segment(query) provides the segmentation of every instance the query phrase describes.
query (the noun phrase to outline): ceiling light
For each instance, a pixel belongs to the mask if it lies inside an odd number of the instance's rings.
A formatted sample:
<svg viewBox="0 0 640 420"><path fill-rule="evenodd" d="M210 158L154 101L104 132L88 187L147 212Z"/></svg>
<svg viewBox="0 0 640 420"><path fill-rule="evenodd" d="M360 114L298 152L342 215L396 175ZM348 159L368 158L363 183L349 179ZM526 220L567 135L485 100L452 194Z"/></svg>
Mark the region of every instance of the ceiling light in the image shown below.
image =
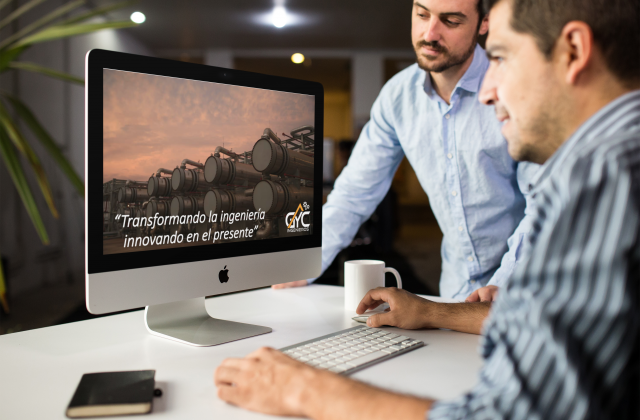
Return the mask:
<svg viewBox="0 0 640 420"><path fill-rule="evenodd" d="M132 13L130 17L131 21L138 24L145 22L146 18L144 14L141 12L135 11L137 12Z"/></svg>
<svg viewBox="0 0 640 420"><path fill-rule="evenodd" d="M304 62L305 58L303 54L299 53L294 53L291 57L291 61L296 64L300 64Z"/></svg>
<svg viewBox="0 0 640 420"><path fill-rule="evenodd" d="M272 17L273 21L273 25L278 28L280 28L284 27L287 23L287 14L286 9L282 6L276 6L275 8L274 6Z"/></svg>

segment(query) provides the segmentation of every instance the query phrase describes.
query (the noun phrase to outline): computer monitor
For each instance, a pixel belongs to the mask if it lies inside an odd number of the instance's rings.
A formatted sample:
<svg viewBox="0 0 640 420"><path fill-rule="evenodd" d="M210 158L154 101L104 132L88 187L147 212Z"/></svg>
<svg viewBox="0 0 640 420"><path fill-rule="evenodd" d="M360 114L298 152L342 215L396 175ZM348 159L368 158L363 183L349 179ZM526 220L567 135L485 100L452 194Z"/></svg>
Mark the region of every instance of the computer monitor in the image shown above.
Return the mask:
<svg viewBox="0 0 640 420"><path fill-rule="evenodd" d="M101 314L146 306L145 321L150 333L197 346L214 345L270 332L270 328L211 318L206 311L203 298L319 276L321 269L323 87L317 83L195 64L94 49L86 55L86 263L86 304L90 313Z"/></svg>

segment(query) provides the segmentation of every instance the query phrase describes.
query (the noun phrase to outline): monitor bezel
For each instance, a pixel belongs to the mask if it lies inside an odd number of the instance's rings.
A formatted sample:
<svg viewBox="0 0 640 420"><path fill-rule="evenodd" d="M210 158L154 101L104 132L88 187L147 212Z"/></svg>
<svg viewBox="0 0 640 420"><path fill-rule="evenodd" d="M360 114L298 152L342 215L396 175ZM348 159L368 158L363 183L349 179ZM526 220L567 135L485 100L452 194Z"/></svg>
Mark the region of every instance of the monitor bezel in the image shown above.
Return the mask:
<svg viewBox="0 0 640 420"><path fill-rule="evenodd" d="M197 64L111 51L95 49L87 52L86 67L86 105L85 195L86 215L86 262L88 274L101 273L244 256L321 247L322 217L322 172L324 108L324 90L320 83ZM313 206L312 210L313 230L310 235L194 246L103 255L102 210L103 159L103 69L110 69L255 88L309 95L315 96L315 134L314 179ZM262 134L256 133L256 141Z"/></svg>

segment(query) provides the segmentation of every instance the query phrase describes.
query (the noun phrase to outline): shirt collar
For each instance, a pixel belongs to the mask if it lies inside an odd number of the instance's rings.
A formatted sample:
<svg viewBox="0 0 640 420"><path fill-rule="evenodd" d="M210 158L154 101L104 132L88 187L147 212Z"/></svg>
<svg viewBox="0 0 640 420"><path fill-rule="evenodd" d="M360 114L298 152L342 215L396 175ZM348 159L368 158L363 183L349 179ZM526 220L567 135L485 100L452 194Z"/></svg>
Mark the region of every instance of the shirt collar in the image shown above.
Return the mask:
<svg viewBox="0 0 640 420"><path fill-rule="evenodd" d="M471 93L478 93L489 63L484 50L477 44L474 51L472 62L467 70L457 84L453 92L459 89L463 89ZM421 70L422 76L418 79L417 84L422 86L426 94L432 99L436 93L432 85L431 79L427 71Z"/></svg>
<svg viewBox="0 0 640 420"><path fill-rule="evenodd" d="M630 127L640 123L640 89L621 96L599 110L578 128L543 165L533 178L529 189L538 188L557 168L562 167L567 158L583 148L583 143L587 143L591 140L603 136L610 136L616 133L625 131Z"/></svg>

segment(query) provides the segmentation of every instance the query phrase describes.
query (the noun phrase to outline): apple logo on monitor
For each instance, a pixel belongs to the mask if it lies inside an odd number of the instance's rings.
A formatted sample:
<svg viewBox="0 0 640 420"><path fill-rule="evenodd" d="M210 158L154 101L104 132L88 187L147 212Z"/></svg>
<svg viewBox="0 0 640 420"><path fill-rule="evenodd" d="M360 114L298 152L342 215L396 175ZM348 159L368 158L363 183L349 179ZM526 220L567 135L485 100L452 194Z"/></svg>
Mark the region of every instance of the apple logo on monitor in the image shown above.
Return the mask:
<svg viewBox="0 0 640 420"><path fill-rule="evenodd" d="M229 280L228 273L229 270L225 268L228 267L225 265L223 270L220 271L218 276L221 283L225 283Z"/></svg>

